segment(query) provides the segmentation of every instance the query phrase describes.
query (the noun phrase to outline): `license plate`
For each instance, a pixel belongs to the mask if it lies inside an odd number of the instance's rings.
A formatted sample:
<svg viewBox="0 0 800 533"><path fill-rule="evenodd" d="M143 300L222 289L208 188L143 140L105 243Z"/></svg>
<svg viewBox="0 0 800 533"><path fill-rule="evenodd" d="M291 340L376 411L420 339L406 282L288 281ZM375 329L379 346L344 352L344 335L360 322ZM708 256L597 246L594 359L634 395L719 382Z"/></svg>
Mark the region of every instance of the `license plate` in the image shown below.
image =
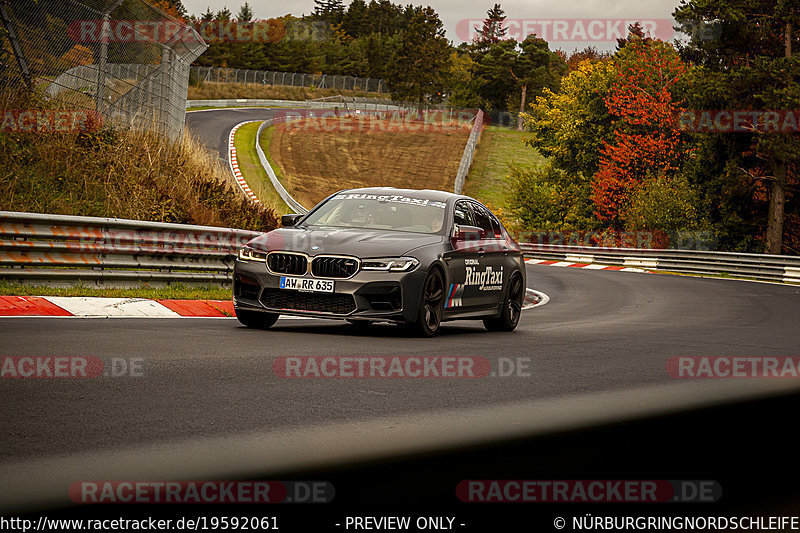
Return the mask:
<svg viewBox="0 0 800 533"><path fill-rule="evenodd" d="M282 276L280 280L280 288L285 289L296 290L306 292L311 292L334 293L334 281Z"/></svg>

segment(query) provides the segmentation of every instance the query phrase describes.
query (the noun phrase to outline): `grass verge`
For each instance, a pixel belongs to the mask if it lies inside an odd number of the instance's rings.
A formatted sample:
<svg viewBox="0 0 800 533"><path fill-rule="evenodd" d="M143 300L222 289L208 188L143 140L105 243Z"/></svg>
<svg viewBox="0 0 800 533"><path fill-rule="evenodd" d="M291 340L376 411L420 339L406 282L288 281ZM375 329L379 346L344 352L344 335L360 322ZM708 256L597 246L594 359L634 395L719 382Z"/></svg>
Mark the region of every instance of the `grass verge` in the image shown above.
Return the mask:
<svg viewBox="0 0 800 533"><path fill-rule="evenodd" d="M261 123L257 122L243 125L236 132L234 138L234 145L236 149L238 165L246 182L259 200L268 208L279 215L292 212L273 187L268 175L261 165L256 149L256 135ZM272 137L266 133L275 128L271 127L265 129L262 135L262 150L268 155L268 137ZM273 169L279 177L278 171L273 165ZM267 148L263 148L265 140Z"/></svg>
<svg viewBox="0 0 800 533"><path fill-rule="evenodd" d="M487 126L482 133L476 154L465 184L463 192L490 206L493 211L502 211L507 209L508 179L510 165L517 165L532 168L540 165L546 160L532 148L523 144L525 139L530 138L530 133L518 131L496 126Z"/></svg>
<svg viewBox="0 0 800 533"><path fill-rule="evenodd" d="M61 296L84 297L108 297L158 299L181 299L192 300L196 299L221 300L228 300L232 298L231 290L212 285L194 286L186 286L179 284L163 287L152 287L145 285L133 288L99 288L80 285L69 287L37 286L0 280L0 295L27 296Z"/></svg>
<svg viewBox="0 0 800 533"><path fill-rule="evenodd" d="M237 190L232 177L200 143L187 133L175 142L155 133L133 130L114 129L100 124L91 124L83 131L20 131L4 130L0 134L0 210L72 215L125 218L139 220L219 226L265 231L278 226L274 212L249 201ZM0 92L0 112L16 109L53 109L54 103L37 96Z"/></svg>

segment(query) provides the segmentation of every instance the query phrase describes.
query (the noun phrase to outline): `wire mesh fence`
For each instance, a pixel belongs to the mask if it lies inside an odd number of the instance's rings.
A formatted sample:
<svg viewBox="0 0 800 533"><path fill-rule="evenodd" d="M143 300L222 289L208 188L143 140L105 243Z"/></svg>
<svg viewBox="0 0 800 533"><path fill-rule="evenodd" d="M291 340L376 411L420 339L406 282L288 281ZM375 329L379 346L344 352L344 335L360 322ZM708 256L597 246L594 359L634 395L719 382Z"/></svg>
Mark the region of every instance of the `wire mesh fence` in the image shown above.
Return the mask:
<svg viewBox="0 0 800 533"><path fill-rule="evenodd" d="M186 99L190 64L208 47L193 28L141 0L0 0L0 90L32 90L62 109L85 110L100 115L104 123L119 127L130 127L160 131L172 138L178 137L184 128Z"/></svg>
<svg viewBox="0 0 800 533"><path fill-rule="evenodd" d="M327 74L311 74L227 68L192 66L191 71L192 83L198 85L205 83L221 83L275 85L302 87L312 87L320 89L334 89L382 93L389 93L385 80L379 79Z"/></svg>

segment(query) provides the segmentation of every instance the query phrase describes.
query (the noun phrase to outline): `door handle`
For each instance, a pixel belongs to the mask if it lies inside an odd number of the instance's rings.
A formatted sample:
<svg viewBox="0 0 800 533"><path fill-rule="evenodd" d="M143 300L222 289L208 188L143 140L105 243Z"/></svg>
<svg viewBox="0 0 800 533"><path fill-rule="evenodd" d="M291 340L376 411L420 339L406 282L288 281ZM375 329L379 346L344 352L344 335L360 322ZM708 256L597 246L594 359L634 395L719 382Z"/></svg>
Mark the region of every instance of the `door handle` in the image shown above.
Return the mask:
<svg viewBox="0 0 800 533"><path fill-rule="evenodd" d="M484 248L480 248L478 251L478 255L481 256L485 255L485 250Z"/></svg>

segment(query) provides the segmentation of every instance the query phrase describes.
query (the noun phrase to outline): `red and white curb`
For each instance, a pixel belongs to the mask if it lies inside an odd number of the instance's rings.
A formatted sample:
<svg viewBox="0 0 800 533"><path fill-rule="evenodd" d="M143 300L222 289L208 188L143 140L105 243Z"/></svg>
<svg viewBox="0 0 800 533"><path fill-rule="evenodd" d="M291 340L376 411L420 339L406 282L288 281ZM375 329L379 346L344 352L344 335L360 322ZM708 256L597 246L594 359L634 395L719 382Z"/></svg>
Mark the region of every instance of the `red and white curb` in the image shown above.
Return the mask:
<svg viewBox="0 0 800 533"><path fill-rule="evenodd" d="M249 123L258 122L262 122L262 120L251 120L239 123L231 129L228 142L228 157L230 168L240 188L247 197L256 204L260 204L260 202L252 191L244 178L238 165L236 149L234 143L235 134L239 127Z"/></svg>
<svg viewBox="0 0 800 533"><path fill-rule="evenodd" d="M541 306L546 304L550 301L550 297L546 294L540 291L534 290L535 289L526 288L526 295L524 300L522 309L526 310Z"/></svg>
<svg viewBox="0 0 800 533"><path fill-rule="evenodd" d="M23 317L64 317L87 318L230 318L235 317L233 302L229 300L177 300L169 299L153 300L141 298L71 297L47 296L0 296L0 318ZM550 298L545 294L528 288L524 310L546 304ZM281 319L314 319L309 317L282 316Z"/></svg>
<svg viewBox="0 0 800 533"><path fill-rule="evenodd" d="M69 297L43 296L0 296L0 317L73 317L96 318L172 318L191 317L218 318L235 317L232 300L152 300L140 298Z"/></svg>
<svg viewBox="0 0 800 533"><path fill-rule="evenodd" d="M613 266L590 263L563 261L532 259L526 259L524 263L533 265L546 266L577 268L592 270L608 270L645 273L650 273L650 271L642 268L623 266Z"/></svg>

